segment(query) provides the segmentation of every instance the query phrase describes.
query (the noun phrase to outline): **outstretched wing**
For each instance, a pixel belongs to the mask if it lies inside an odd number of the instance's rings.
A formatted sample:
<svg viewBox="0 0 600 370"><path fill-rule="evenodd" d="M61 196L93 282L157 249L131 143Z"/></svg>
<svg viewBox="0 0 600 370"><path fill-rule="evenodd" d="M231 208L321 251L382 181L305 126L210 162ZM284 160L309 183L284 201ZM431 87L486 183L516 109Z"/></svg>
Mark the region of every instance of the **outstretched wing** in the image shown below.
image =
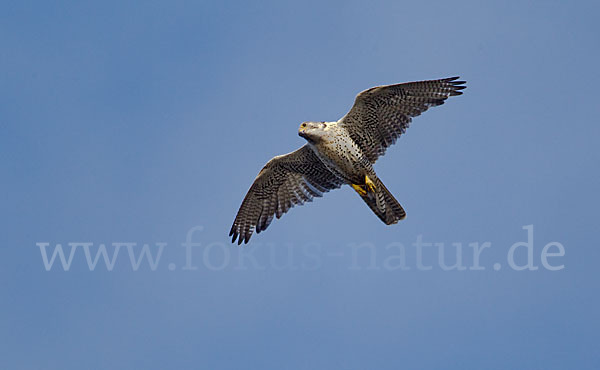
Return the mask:
<svg viewBox="0 0 600 370"><path fill-rule="evenodd" d="M360 147L373 164L378 157L384 154L386 149L395 142L398 137L406 131L412 118L418 116L430 107L441 105L450 96L463 94L460 90L466 88L465 81L458 81L459 76L445 79L415 82L375 87L364 91L358 94L352 108L340 121L340 125L346 128L352 138Z"/></svg>
<svg viewBox="0 0 600 370"><path fill-rule="evenodd" d="M338 188L344 183L327 169L310 148L306 145L291 153L275 157L268 162L259 173L244 199L237 214L229 234L234 242L238 237L238 246L243 241L247 243L255 229L258 234L267 228L271 222L274 215L279 218L296 204L303 204L311 201L315 197L320 197L329 190Z"/></svg>

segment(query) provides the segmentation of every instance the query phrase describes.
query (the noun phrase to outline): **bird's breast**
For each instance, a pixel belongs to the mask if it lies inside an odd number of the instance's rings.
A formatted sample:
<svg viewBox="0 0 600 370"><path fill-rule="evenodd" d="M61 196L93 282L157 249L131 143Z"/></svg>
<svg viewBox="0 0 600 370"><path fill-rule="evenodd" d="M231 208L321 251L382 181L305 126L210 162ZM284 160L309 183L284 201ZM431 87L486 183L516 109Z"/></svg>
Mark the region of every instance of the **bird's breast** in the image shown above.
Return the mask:
<svg viewBox="0 0 600 370"><path fill-rule="evenodd" d="M366 158L359 147L344 130L335 130L341 132L336 132L323 138L312 146L316 154L327 167L331 171L341 178L348 182L364 173L365 167Z"/></svg>

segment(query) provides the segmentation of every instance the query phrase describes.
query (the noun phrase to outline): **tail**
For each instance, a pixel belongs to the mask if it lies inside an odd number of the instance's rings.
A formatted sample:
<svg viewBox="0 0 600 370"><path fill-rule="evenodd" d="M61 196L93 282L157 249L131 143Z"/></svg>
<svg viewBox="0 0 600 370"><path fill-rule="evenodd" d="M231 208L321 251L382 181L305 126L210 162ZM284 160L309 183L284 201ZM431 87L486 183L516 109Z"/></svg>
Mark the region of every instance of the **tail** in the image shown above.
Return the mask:
<svg viewBox="0 0 600 370"><path fill-rule="evenodd" d="M385 186L379 178L376 178L374 182L375 184L375 191L367 191L366 195L361 195L362 198L374 213L387 225L394 224L406 217L406 214L403 208Z"/></svg>

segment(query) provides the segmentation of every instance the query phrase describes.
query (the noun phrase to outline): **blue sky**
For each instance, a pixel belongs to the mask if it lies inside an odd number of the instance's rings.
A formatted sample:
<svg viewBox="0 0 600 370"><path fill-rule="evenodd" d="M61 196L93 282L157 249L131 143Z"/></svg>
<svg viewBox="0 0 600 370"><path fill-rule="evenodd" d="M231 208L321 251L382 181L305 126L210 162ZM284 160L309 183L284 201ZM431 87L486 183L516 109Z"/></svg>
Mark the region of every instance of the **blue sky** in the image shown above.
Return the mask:
<svg viewBox="0 0 600 370"><path fill-rule="evenodd" d="M600 157L597 93L600 59L596 2L279 2L53 2L22 2L0 5L0 128L2 207L0 311L0 367L8 369L194 368L238 369L557 368L600 368L597 219ZM244 194L266 160L304 145L296 130L303 120L337 120L349 109L357 92L376 85L455 76L468 80L465 93L415 119L407 133L376 164L377 173L408 212L407 219L390 228L379 221L348 186L306 206L295 208L242 248L229 244L227 234ZM79 246L67 272L57 261L47 272L38 243L48 243L47 251L76 242L88 242L93 255L103 243L112 254L115 242L137 243L120 249L112 272L101 263L91 272ZM533 271L515 271L506 260L512 244L528 240L525 225L533 225ZM127 252L139 253L145 243L156 257L158 243L166 243L155 269L144 262L134 271ZM450 264L456 248L451 243L461 243L466 270L443 270L437 262L441 248ZM541 250L550 242L561 243L565 256L549 258L551 265L565 265L559 272L542 267ZM419 271L414 243L418 239L444 246L424 248L422 258L431 270ZM192 254L195 270L186 270L185 236L194 226ZM474 270L471 243L490 243L479 258L484 270ZM394 269L390 264L403 245L408 270ZM514 257L519 266L528 262L522 246Z"/></svg>

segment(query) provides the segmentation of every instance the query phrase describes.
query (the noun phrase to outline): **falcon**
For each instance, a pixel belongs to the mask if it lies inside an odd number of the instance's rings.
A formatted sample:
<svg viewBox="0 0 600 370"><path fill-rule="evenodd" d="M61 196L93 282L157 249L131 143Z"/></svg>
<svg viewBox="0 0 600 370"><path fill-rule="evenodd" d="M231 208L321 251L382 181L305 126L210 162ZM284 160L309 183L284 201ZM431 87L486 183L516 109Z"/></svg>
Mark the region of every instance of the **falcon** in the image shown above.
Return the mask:
<svg viewBox="0 0 600 370"><path fill-rule="evenodd" d="M300 125L298 134L308 142L294 152L272 158L258 174L242 202L229 234L238 244L247 243L254 232L259 233L267 228L275 216L279 218L295 205L301 205L345 184L350 185L374 213L387 225L395 224L406 217L404 209L384 185L375 172L373 165L408 127L412 117L418 116L429 108L443 104L448 97L462 94L466 81L458 81L459 77L413 82L374 87L359 93L350 111L337 122L305 122Z"/></svg>

